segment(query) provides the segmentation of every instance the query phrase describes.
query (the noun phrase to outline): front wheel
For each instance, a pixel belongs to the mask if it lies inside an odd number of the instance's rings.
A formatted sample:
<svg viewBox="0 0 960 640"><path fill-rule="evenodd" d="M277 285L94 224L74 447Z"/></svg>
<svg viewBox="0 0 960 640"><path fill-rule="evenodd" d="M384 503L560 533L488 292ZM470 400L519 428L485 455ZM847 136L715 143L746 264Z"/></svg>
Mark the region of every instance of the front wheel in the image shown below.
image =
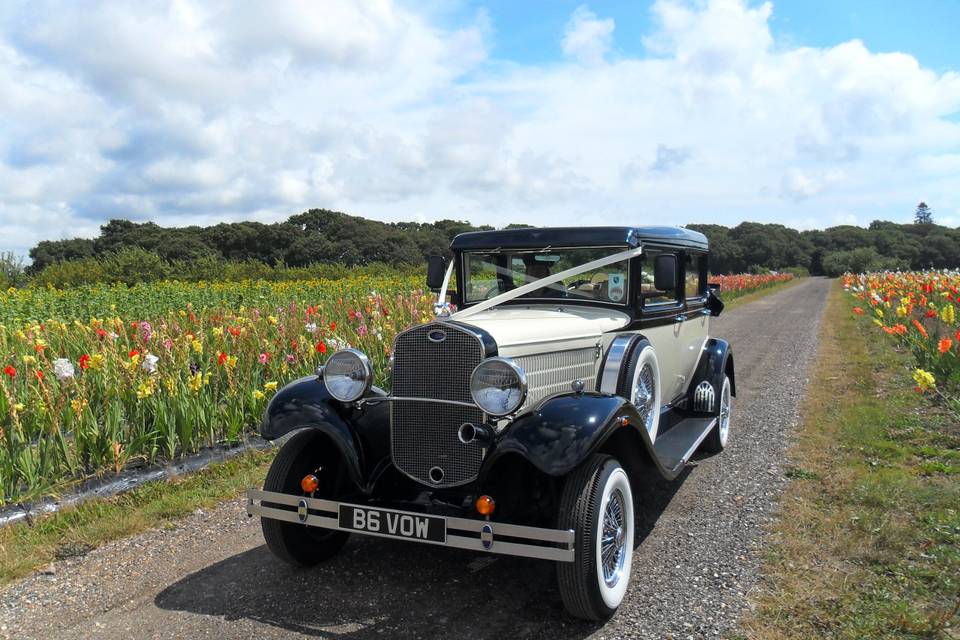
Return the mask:
<svg viewBox="0 0 960 640"><path fill-rule="evenodd" d="M634 535L634 517L632 491L628 476L617 460L609 456L596 454L592 456L567 478L561 498L558 521L559 528L575 530L575 561L558 563L558 584L562 600L568 612L575 617L591 620L606 620L613 615L625 596L631 571Z"/></svg>
<svg viewBox="0 0 960 640"><path fill-rule="evenodd" d="M340 477L339 462L329 449L324 450L321 445L328 444L324 437L312 431L302 431L292 436L282 447L273 461L265 479L264 490L288 494L303 495L300 485L302 477L315 472L322 482L317 497L336 498L339 491ZM261 526L266 545L274 555L292 565L307 567L312 566L337 554L347 541L349 534L344 532L317 528L268 518L261 518Z"/></svg>

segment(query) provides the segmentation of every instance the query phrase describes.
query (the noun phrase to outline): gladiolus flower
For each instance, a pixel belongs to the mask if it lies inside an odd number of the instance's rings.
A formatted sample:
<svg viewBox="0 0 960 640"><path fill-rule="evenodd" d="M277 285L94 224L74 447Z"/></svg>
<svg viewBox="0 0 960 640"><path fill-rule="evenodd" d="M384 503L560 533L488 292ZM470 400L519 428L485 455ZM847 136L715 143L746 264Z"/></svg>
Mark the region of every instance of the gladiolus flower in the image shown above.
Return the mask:
<svg viewBox="0 0 960 640"><path fill-rule="evenodd" d="M44 379L44 375L42 371L41 370L37 370L35 373L37 379L42 381Z"/></svg>
<svg viewBox="0 0 960 640"><path fill-rule="evenodd" d="M55 377L62 382L68 379L73 378L75 374L75 370L71 362L65 358L59 358L53 361Z"/></svg>
<svg viewBox="0 0 960 640"><path fill-rule="evenodd" d="M296 363L296 356L293 354L286 354L286 359L287 363L292 364Z"/></svg>
<svg viewBox="0 0 960 640"><path fill-rule="evenodd" d="M23 355L22 358L23 363L27 366L36 364L36 359L34 356L28 355Z"/></svg>
<svg viewBox="0 0 960 640"><path fill-rule="evenodd" d="M139 352L135 349L130 351L129 350L128 357L132 359L138 356L139 356Z"/></svg>
<svg viewBox="0 0 960 640"><path fill-rule="evenodd" d="M913 373L913 378L922 392L936 387L936 381L933 374L920 368L916 368Z"/></svg>
<svg viewBox="0 0 960 640"><path fill-rule="evenodd" d="M228 354L224 352L219 352L218 355L218 365L222 365L227 362L228 356Z"/></svg>
<svg viewBox="0 0 960 640"><path fill-rule="evenodd" d="M926 319L927 318L933 318L937 317L937 311L934 309L928 309L925 314Z"/></svg>
<svg viewBox="0 0 960 640"><path fill-rule="evenodd" d="M940 316L942 321L947 324L950 325L954 324L956 318L955 313L955 309L952 304L948 304L943 307Z"/></svg>
<svg viewBox="0 0 960 640"><path fill-rule="evenodd" d="M19 413L25 410L25 405L22 403L16 403L13 408L14 408L15 412Z"/></svg>
<svg viewBox="0 0 960 640"><path fill-rule="evenodd" d="M157 364L159 360L158 356L151 354L147 354L144 359L142 367L148 374L154 374L157 370Z"/></svg>
<svg viewBox="0 0 960 640"><path fill-rule="evenodd" d="M321 354L325 354L327 352L327 348L324 342L322 341L321 341L317 343L315 348L317 352Z"/></svg>
<svg viewBox="0 0 960 640"><path fill-rule="evenodd" d="M921 323L915 318L911 320L911 321L914 326L917 330L924 338L928 338L928 333Z"/></svg>
<svg viewBox="0 0 960 640"><path fill-rule="evenodd" d="M4 372L8 377L13 378L15 377L17 372L15 368L13 366L9 365L4 368Z"/></svg>
<svg viewBox="0 0 960 640"><path fill-rule="evenodd" d="M260 363L261 364L265 364L267 363L269 358L269 354L265 352L259 354L258 359Z"/></svg>
<svg viewBox="0 0 960 640"><path fill-rule="evenodd" d="M952 348L953 342L950 338L942 338L938 343L938 349L939 353L943 354L947 352Z"/></svg>
<svg viewBox="0 0 960 640"><path fill-rule="evenodd" d="M79 359L79 365L81 370L85 370L89 368L90 364L90 356L84 353Z"/></svg>
<svg viewBox="0 0 960 640"><path fill-rule="evenodd" d="M264 388L265 390L270 392L274 392L277 390L278 384L276 381L271 381L264 384Z"/></svg>
<svg viewBox="0 0 960 640"><path fill-rule="evenodd" d="M96 330L96 332L97 336L101 339L105 338L107 334L107 333L104 329L100 328Z"/></svg>
<svg viewBox="0 0 960 640"><path fill-rule="evenodd" d="M253 397L255 400L259 400L264 399L265 395L262 391L258 390L254 390L253 393Z"/></svg>
<svg viewBox="0 0 960 640"><path fill-rule="evenodd" d="M307 323L305 326L305 330L309 333L313 334L317 332L318 328L316 324L314 323Z"/></svg>
<svg viewBox="0 0 960 640"><path fill-rule="evenodd" d="M337 325L335 321L331 321L329 326L331 332L335 332L337 327Z"/></svg>

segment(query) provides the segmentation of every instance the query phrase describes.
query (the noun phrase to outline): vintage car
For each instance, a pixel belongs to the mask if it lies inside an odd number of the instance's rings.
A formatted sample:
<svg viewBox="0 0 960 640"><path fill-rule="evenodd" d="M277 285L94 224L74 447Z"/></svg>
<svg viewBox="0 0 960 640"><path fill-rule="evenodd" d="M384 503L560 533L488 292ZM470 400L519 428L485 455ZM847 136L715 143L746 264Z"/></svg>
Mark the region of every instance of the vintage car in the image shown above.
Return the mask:
<svg viewBox="0 0 960 640"><path fill-rule="evenodd" d="M556 561L560 598L571 615L596 621L611 617L625 596L635 540L634 489L654 472L673 480L699 448L714 454L726 447L735 385L733 352L727 342L709 335L710 321L724 306L708 283L708 244L702 233L669 227L516 228L459 234L451 243L453 261L431 256L426 281L437 293L436 320L402 331L393 342L389 391L372 386L374 373L365 354L350 348L335 352L316 373L286 385L268 404L261 429L266 440L288 436L266 476L264 489L247 492L247 513L260 516L266 545L277 557L299 566L311 566L338 553L352 533ZM450 280L455 278L456 292L448 295Z"/></svg>

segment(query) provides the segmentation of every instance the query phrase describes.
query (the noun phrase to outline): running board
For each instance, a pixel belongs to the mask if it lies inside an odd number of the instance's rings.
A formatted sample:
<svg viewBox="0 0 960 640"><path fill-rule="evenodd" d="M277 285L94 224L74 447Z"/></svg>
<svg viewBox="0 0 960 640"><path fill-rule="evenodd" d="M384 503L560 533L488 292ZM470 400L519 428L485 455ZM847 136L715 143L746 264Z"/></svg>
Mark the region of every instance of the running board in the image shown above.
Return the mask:
<svg viewBox="0 0 960 640"><path fill-rule="evenodd" d="M697 418L687 418L679 422L656 440L653 447L662 469L671 477L675 477L693 455L701 443L710 433L717 423L717 416Z"/></svg>

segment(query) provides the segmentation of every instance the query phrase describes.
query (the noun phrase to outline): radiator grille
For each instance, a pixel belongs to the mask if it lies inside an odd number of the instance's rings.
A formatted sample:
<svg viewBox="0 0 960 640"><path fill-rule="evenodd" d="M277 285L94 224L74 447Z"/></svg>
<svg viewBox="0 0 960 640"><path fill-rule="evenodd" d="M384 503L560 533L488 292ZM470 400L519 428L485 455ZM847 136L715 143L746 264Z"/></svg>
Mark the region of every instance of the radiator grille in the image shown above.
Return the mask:
<svg viewBox="0 0 960 640"><path fill-rule="evenodd" d="M465 445L458 440L457 431L463 422L482 423L485 417L479 408L417 401L391 402L391 446L394 465L403 472L428 486L447 487L464 484L476 478L482 461L483 449L476 443ZM483 347L476 337L452 325L432 323L413 328L396 336L393 355L392 394L396 396L450 400L472 403L469 388L470 374L483 358ZM435 467L443 469L443 479L439 482L431 480L430 471ZM445 333L445 340L433 342L429 335L439 329Z"/></svg>
<svg viewBox="0 0 960 640"><path fill-rule="evenodd" d="M521 410L525 410L548 396L558 393L570 391L572 381L582 378L588 390L595 386L597 351L595 347L548 353L516 357L512 360L523 369L526 374L528 389L528 396Z"/></svg>

